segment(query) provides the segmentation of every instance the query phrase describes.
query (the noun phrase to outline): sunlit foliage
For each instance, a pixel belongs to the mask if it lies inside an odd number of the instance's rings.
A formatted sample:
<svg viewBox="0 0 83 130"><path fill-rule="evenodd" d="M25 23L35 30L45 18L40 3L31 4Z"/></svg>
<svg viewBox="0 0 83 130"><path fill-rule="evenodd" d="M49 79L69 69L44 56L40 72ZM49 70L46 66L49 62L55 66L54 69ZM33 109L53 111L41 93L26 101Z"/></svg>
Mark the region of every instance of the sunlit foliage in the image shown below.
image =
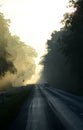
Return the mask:
<svg viewBox="0 0 83 130"><path fill-rule="evenodd" d="M14 64L17 69L17 75L15 80L17 80L14 82L18 82L19 85L19 82L21 86L23 80L27 80L30 79L35 72L36 67L34 59L37 55L36 51L31 47L27 45L25 45L25 43L21 41L19 37L15 36L12 36L10 40L10 44L8 46L8 51L11 53L13 61Z"/></svg>
<svg viewBox="0 0 83 130"><path fill-rule="evenodd" d="M35 72L35 63L34 59L37 55L36 51L31 47L27 45L23 42L22 42L18 36L12 36L9 30L10 20L5 19L3 14L1 12L0 15L0 77L2 77L2 78L8 74L8 72L13 73L11 74L15 74L14 79L14 81L16 77L19 83L20 81L20 85L22 81L27 79L27 80L31 78L31 77ZM10 82L11 80L11 75L10 77Z"/></svg>
<svg viewBox="0 0 83 130"><path fill-rule="evenodd" d="M0 76L4 76L7 71L11 71L9 72L14 73L16 72L16 69L13 63L10 59L11 55L7 50L8 40L8 38L10 35L8 27L9 27L9 20L4 19L4 17L2 13L0 13Z"/></svg>

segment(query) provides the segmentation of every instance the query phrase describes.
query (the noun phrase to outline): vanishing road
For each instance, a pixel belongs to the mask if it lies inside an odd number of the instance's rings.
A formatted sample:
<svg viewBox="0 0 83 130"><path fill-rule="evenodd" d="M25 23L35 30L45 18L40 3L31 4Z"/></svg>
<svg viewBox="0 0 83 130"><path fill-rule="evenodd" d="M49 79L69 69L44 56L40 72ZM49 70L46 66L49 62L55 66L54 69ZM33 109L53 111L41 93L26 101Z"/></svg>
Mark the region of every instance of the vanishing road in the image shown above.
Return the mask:
<svg viewBox="0 0 83 130"><path fill-rule="evenodd" d="M34 88L33 86L33 94L27 100L22 107L17 117L12 124L9 129L10 130L83 130L83 97L79 97L68 93L61 90L56 89L48 86L47 87L43 84L38 84L37 86L36 84Z"/></svg>

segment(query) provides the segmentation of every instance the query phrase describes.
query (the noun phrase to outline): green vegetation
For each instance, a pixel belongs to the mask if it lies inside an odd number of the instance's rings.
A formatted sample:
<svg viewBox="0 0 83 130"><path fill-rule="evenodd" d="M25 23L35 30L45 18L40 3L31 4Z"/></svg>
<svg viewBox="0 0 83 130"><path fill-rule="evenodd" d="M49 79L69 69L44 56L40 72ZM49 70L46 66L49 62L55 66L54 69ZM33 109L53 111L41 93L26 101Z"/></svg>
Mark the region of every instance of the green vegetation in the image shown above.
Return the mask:
<svg viewBox="0 0 83 130"><path fill-rule="evenodd" d="M6 89L6 82L11 81L9 82L13 84L14 81L14 86L19 86L23 85L22 79L26 80L30 79L35 72L35 69L36 67L34 59L37 55L36 51L34 50L36 49L34 49L28 45L27 45L22 41L21 41L19 37L15 35L13 36L10 31L9 29L10 25L10 20L6 19L5 18L3 13L0 13L0 88L4 86L5 86ZM15 84L16 81L17 81L19 82ZM3 85L4 83L5 81L5 85Z"/></svg>
<svg viewBox="0 0 83 130"><path fill-rule="evenodd" d="M11 59L10 61L11 56L9 52L7 51L8 37L10 37L11 36L9 31L9 27L8 29L10 21L4 18L4 16L1 12L0 14L0 76L4 76L7 71L12 72L10 73L15 73L16 71L16 69L12 61Z"/></svg>
<svg viewBox="0 0 83 130"><path fill-rule="evenodd" d="M16 116L25 100L29 98L29 97L32 92L32 87L33 89L34 85L29 85L26 87L16 88L12 88L12 89L8 91L4 91L4 93L0 94L0 129L3 130L7 130L9 126Z"/></svg>

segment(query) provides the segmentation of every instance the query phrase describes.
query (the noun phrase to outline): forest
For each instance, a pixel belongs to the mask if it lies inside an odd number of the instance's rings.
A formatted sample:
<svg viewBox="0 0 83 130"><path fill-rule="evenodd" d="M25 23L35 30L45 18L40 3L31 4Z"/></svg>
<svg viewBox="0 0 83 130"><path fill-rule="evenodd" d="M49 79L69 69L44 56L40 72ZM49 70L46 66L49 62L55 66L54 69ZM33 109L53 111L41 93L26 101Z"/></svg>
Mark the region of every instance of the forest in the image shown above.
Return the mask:
<svg viewBox="0 0 83 130"><path fill-rule="evenodd" d="M81 94L82 93L83 95L83 0L77 0L79 1L71 0L69 2L68 8L69 8L73 9L71 13L66 13L65 12L64 17L61 21L61 22L63 25L63 27L59 30L61 31L53 31L51 35L51 39L47 40L46 46L47 50L48 53L43 56L41 61L40 64L42 64L44 67L40 80L41 82L44 76L45 81L46 81L51 85L57 88L63 89L67 91Z"/></svg>
<svg viewBox="0 0 83 130"><path fill-rule="evenodd" d="M47 40L46 46L47 52L47 54L43 55L40 64L44 66L43 67L42 74L41 74L39 82L44 82L44 81L48 82L51 86L62 89L67 91L76 93L83 94L83 0L69 0L68 9L69 7L72 11L70 13L66 13L65 12L64 17L60 22L64 25L63 26L58 32L57 30L53 31L51 35L51 39ZM18 36L14 35L12 35L9 29L11 21L9 19L5 19L4 14L0 12L0 83L1 85L0 89L9 87L14 86L18 86L23 85L25 80L29 80L32 76L34 73L35 75L36 65L34 59L35 58L37 57L37 53L34 48L30 47L30 46L25 44Z"/></svg>
<svg viewBox="0 0 83 130"><path fill-rule="evenodd" d="M5 19L4 14L2 13L0 13L0 89L3 89L8 88L14 86L22 86L24 81L27 79L27 80L30 79L35 72L36 65L35 64L34 58L37 57L37 52L31 47L27 45L22 41L21 41L19 37L15 35L12 35L9 29L10 25L10 19Z"/></svg>

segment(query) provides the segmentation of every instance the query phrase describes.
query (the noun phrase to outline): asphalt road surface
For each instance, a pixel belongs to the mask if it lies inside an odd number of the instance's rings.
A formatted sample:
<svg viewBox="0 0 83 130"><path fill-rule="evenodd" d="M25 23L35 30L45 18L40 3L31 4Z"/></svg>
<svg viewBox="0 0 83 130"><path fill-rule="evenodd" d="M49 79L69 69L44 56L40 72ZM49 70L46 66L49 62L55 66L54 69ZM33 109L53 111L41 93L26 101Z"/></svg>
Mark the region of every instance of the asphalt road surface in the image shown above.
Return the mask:
<svg viewBox="0 0 83 130"><path fill-rule="evenodd" d="M9 129L10 130L83 130L83 116L82 118L83 110L83 106L82 104L83 100L81 97L79 98L69 94L63 91L60 91L56 89L54 89L50 87L49 88L44 85L35 85L33 92L33 96L32 94L30 98L29 97L22 107L20 112L19 112L17 117L11 125Z"/></svg>

